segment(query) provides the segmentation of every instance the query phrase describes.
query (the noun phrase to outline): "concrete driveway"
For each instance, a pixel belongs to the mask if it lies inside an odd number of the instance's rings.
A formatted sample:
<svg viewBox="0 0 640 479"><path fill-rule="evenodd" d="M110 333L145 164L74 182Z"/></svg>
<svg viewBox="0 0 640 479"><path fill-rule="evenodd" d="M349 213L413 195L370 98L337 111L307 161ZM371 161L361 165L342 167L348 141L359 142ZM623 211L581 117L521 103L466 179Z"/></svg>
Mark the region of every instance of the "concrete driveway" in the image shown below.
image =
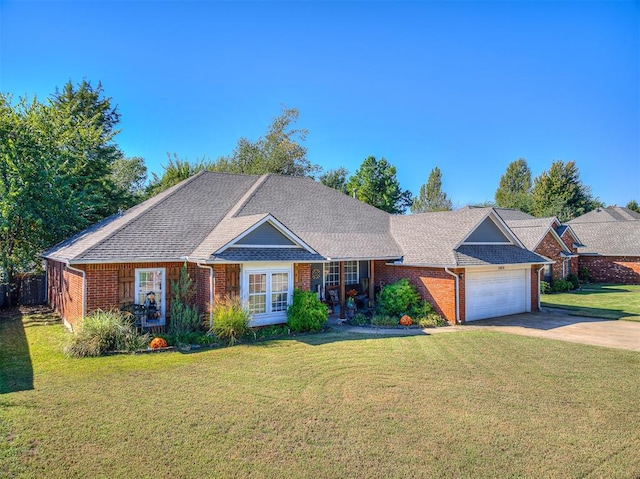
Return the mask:
<svg viewBox="0 0 640 479"><path fill-rule="evenodd" d="M471 322L460 329L487 329L528 336L547 338L592 345L636 351L640 351L640 322L617 320L610 320L567 315L561 310L554 309Z"/></svg>

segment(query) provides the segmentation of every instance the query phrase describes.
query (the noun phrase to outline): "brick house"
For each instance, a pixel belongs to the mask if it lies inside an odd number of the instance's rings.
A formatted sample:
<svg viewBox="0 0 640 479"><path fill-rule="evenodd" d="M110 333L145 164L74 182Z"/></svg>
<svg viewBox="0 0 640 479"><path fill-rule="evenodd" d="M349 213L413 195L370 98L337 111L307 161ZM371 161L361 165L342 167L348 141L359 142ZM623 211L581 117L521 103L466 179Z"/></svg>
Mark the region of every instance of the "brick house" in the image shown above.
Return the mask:
<svg viewBox="0 0 640 479"><path fill-rule="evenodd" d="M570 227L580 236L583 243L578 249L579 268L587 268L593 281L623 284L640 284L640 213L621 207L607 207L594 210L569 222Z"/></svg>
<svg viewBox="0 0 640 479"><path fill-rule="evenodd" d="M312 290L324 299L337 298L343 316L346 290L354 288L370 303L381 286L407 277L450 323L538 310L540 273L550 260L529 250L493 208L470 208L455 211L402 216L393 216L307 178L268 175L258 176L203 172L120 214L107 218L46 252L49 302L71 328L90 311L143 303L147 293L154 291L161 316L146 326L163 326L169 321L171 281L176 280L184 263L197 288L197 304L203 313L209 312L216 299L224 295L239 296L251 310L253 326L286 322L286 311L295 288Z"/></svg>
<svg viewBox="0 0 640 479"><path fill-rule="evenodd" d="M578 247L582 246L578 237L571 227L560 222L556 217L536 218L526 213L516 210L497 208L496 211L521 241L527 249L551 260L551 264L544 265L544 281L551 283L556 279L563 279L569 274L578 274Z"/></svg>

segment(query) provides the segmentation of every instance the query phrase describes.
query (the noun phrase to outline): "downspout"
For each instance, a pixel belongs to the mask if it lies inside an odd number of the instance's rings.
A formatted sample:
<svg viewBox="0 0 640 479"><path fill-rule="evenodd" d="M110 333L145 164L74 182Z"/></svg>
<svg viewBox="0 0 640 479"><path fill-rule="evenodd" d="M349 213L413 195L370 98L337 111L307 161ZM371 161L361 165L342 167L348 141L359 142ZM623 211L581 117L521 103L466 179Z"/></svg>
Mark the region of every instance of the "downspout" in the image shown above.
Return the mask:
<svg viewBox="0 0 640 479"><path fill-rule="evenodd" d="M83 270L74 267L70 265L69 261L66 262L66 267L70 270L81 274L82 278L82 308L81 319L84 320L86 313L86 272Z"/></svg>
<svg viewBox="0 0 640 479"><path fill-rule="evenodd" d="M209 288L210 296L209 301L210 317L209 321L210 329L213 325L213 303L214 299L215 279L214 270L212 266L208 265L203 265L200 263L196 263L197 266L202 269L209 269Z"/></svg>
<svg viewBox="0 0 640 479"><path fill-rule="evenodd" d="M455 278L455 320L456 324L460 324L459 303L459 276L448 269L448 266L443 269L449 274Z"/></svg>
<svg viewBox="0 0 640 479"><path fill-rule="evenodd" d="M536 271L538 282L538 302L537 300L538 306L538 311L542 310L541 309L541 287L540 289L541 283L540 272L544 270L544 266L542 266Z"/></svg>

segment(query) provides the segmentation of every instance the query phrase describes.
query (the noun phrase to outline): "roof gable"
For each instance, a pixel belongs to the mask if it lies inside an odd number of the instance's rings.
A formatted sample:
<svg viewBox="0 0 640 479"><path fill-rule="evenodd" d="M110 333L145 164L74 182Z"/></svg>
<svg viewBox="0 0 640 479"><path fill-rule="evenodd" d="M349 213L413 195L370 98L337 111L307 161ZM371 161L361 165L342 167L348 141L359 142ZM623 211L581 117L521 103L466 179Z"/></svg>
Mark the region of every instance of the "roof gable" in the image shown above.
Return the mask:
<svg viewBox="0 0 640 479"><path fill-rule="evenodd" d="M269 221L266 221L261 223L235 242L235 246L257 246L281 246L298 246L295 242L277 228Z"/></svg>
<svg viewBox="0 0 640 479"><path fill-rule="evenodd" d="M479 244L477 243L494 244L498 243L507 244L511 244L511 239L507 237L505 233L491 217L492 216L488 216L479 224L478 224L468 237L463 242L463 244Z"/></svg>

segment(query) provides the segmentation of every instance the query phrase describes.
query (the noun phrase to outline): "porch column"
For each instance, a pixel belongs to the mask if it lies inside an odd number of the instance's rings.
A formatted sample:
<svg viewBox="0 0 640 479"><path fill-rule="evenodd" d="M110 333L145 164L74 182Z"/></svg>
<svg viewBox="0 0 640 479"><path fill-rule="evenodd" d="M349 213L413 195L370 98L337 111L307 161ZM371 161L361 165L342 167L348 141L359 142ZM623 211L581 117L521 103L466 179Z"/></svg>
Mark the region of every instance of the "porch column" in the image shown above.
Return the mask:
<svg viewBox="0 0 640 479"><path fill-rule="evenodd" d="M375 292L375 285L374 264L375 264L374 260L369 260L369 290L368 294L369 298L369 305L372 306L374 305L375 297L374 298Z"/></svg>
<svg viewBox="0 0 640 479"><path fill-rule="evenodd" d="M344 270L344 262L340 260L339 264L340 278L339 283L340 281L340 319L346 319L345 302L345 293Z"/></svg>

